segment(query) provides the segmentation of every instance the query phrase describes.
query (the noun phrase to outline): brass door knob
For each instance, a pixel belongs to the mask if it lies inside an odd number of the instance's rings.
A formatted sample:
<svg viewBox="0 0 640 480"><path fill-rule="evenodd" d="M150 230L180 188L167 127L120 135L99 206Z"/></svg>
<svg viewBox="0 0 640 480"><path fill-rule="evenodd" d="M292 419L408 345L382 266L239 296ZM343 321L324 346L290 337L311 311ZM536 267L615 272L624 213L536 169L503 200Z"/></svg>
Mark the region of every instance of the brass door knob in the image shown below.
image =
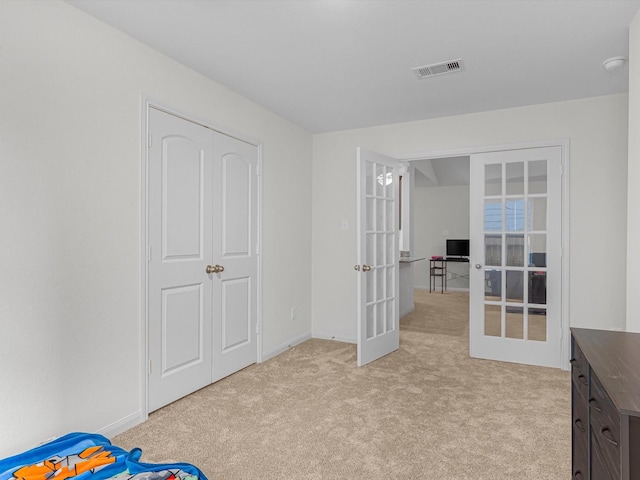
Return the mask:
<svg viewBox="0 0 640 480"><path fill-rule="evenodd" d="M224 267L216 264L215 266L207 265L206 269L206 273L209 274L216 273L220 273L224 271Z"/></svg>
<svg viewBox="0 0 640 480"><path fill-rule="evenodd" d="M362 270L363 272L367 272L371 270L371 266L367 265L364 265L363 263Z"/></svg>

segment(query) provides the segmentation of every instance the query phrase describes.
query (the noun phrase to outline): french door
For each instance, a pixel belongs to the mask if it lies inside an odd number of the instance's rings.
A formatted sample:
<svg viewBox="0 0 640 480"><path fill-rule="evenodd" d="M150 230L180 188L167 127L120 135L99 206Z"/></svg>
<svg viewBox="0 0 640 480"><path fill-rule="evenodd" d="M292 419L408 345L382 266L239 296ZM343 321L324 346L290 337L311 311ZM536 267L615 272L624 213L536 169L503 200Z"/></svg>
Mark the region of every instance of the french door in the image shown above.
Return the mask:
<svg viewBox="0 0 640 480"><path fill-rule="evenodd" d="M400 163L395 159L373 152L358 148L357 153L357 168L358 182L357 193L358 205L357 236L357 263L355 267L357 273L357 366L362 366L394 351L399 348L399 309L398 298L399 284L398 205L399 191L398 178Z"/></svg>
<svg viewBox="0 0 640 480"><path fill-rule="evenodd" d="M474 357L545 366L560 367L562 346L561 301L562 256L561 233L561 193L562 165L561 146L475 154L471 156L470 194L471 230L470 255L472 266L470 274L470 355Z"/></svg>
<svg viewBox="0 0 640 480"><path fill-rule="evenodd" d="M148 410L152 411L257 361L257 343L258 187L257 168L258 156L256 147L154 108L150 108L147 179L148 291L147 295L149 368L148 377Z"/></svg>

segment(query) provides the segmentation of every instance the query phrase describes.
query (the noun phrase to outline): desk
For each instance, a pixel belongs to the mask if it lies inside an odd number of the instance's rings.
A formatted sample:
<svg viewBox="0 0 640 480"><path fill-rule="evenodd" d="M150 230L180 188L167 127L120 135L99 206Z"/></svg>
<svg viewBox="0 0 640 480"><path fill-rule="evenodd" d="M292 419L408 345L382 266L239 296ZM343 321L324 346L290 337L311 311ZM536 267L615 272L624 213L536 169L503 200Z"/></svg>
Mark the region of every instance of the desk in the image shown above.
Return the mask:
<svg viewBox="0 0 640 480"><path fill-rule="evenodd" d="M448 263L469 263L469 259L465 257L448 257L444 258L431 258L429 272L430 277L429 281L430 281L429 291L435 290L437 285L437 279L440 278L441 282L441 293L447 290ZM468 273L467 275L461 275L460 277L468 277Z"/></svg>

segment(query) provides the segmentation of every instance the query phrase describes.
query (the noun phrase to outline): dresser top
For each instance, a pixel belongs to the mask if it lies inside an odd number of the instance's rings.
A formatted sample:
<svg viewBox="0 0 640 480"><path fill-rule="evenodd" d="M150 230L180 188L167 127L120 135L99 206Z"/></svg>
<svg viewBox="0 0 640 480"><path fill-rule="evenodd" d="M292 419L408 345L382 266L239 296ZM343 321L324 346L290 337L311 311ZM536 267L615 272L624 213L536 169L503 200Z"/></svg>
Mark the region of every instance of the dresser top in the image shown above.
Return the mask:
<svg viewBox="0 0 640 480"><path fill-rule="evenodd" d="M588 362L617 408L621 413L634 416L640 416L640 333L633 333L573 328L571 330L573 336L586 358Z"/></svg>

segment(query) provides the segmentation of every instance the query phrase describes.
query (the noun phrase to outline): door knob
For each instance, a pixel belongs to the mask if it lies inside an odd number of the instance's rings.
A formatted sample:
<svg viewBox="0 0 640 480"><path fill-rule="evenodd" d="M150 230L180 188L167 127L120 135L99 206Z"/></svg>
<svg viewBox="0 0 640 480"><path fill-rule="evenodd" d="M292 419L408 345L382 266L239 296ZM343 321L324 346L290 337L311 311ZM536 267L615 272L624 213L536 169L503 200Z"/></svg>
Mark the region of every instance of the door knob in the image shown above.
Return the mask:
<svg viewBox="0 0 640 480"><path fill-rule="evenodd" d="M224 271L224 267L216 264L215 266L207 265L206 269L206 273L209 274L216 273L220 273Z"/></svg>
<svg viewBox="0 0 640 480"><path fill-rule="evenodd" d="M478 264L475 265L476 270L477 269L481 269L482 267L482 265L478 263Z"/></svg>
<svg viewBox="0 0 640 480"><path fill-rule="evenodd" d="M367 272L371 270L371 267L368 265L364 265L363 263L362 270L363 272Z"/></svg>

